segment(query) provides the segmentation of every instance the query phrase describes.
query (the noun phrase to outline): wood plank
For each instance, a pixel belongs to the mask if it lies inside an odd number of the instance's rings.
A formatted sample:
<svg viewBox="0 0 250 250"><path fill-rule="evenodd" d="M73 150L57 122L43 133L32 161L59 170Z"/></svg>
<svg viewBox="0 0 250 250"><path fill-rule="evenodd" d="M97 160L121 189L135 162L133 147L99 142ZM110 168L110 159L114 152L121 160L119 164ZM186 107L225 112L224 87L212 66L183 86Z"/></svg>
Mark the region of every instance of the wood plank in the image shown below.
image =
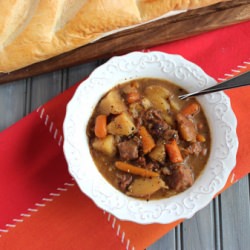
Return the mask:
<svg viewBox="0 0 250 250"><path fill-rule="evenodd" d="M248 175L241 180L237 183L221 194L221 223L222 229L221 236L222 245L223 249L232 250L238 249L241 250L250 249L250 205L249 198L250 196L249 187L250 189Z"/></svg>
<svg viewBox="0 0 250 250"><path fill-rule="evenodd" d="M198 212L195 216L190 219L183 222L183 249L186 250L190 249L194 250L207 249L216 249L215 243L214 222L214 217L213 202L210 203L210 204Z"/></svg>
<svg viewBox="0 0 250 250"><path fill-rule="evenodd" d="M1 131L20 119L25 115L26 111L26 82L25 80L21 80L19 81L13 82L7 85L1 85L0 88L0 131Z"/></svg>
<svg viewBox="0 0 250 250"><path fill-rule="evenodd" d="M67 73L67 86L69 87L80 81L82 81L85 77L89 76L92 71L98 66L101 64L97 61L93 61L95 62L92 62L75 66L70 68Z"/></svg>
<svg viewBox="0 0 250 250"><path fill-rule="evenodd" d="M0 83L5 83L11 81L45 73L102 58L108 58L115 55L120 55L129 52L146 48L198 34L247 20L250 20L250 0L240 0L220 3L212 6L189 11L185 13L175 16L161 19L132 29L126 30L104 38L94 43L92 43L75 50L42 62L35 64L23 69L7 74L0 74Z"/></svg>
<svg viewBox="0 0 250 250"><path fill-rule="evenodd" d="M220 195L216 197L213 202L214 208L213 215L214 213L214 218L215 228L214 226L215 233L214 231L215 237L215 242L216 250L220 250L223 249L222 246L222 240L221 242L222 236L221 238L222 230L221 220L220 205Z"/></svg>
<svg viewBox="0 0 250 250"><path fill-rule="evenodd" d="M55 96L59 94L62 90L63 83L62 82L62 71L58 71L44 75L39 76L32 78L31 82L30 93L30 112L34 110Z"/></svg>
<svg viewBox="0 0 250 250"><path fill-rule="evenodd" d="M161 250L165 249L170 250L176 250L176 234L175 229L173 229L167 234L161 238L153 244L146 249L149 250Z"/></svg>

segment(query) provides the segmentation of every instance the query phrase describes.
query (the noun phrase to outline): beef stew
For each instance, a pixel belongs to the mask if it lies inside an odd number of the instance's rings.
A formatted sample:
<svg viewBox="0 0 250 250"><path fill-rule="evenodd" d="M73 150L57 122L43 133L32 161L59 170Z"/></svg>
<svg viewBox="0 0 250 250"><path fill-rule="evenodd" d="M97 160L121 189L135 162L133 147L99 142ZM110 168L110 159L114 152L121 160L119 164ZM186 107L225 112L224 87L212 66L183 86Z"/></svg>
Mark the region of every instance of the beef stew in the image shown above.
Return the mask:
<svg viewBox="0 0 250 250"><path fill-rule="evenodd" d="M196 99L179 100L177 95L186 94L185 90L170 82L161 79L141 78L117 85L101 98L94 110L87 127L87 133L89 140L89 148L94 161L100 172L110 184L125 194L136 198L147 199L159 199L169 197L185 190L191 186L205 167L210 152L210 134L208 124L204 113Z"/></svg>

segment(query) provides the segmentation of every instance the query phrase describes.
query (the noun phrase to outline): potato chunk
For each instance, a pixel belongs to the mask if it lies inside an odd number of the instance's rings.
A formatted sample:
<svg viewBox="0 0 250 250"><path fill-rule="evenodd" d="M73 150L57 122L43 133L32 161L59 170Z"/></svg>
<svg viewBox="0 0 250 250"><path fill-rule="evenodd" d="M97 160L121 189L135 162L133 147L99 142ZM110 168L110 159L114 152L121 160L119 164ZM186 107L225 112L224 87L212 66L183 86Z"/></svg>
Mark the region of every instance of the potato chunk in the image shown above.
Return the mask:
<svg viewBox="0 0 250 250"><path fill-rule="evenodd" d="M149 154L149 157L153 160L157 161L161 163L164 163L166 155L165 148L164 144L162 143L158 144L157 145Z"/></svg>
<svg viewBox="0 0 250 250"><path fill-rule="evenodd" d="M110 91L101 101L99 105L99 112L106 115L113 114L119 114L126 110L127 108L118 90L114 89L115 90Z"/></svg>
<svg viewBox="0 0 250 250"><path fill-rule="evenodd" d="M152 86L148 86L145 90L145 95L149 100L152 104L154 108L162 110L169 110L170 108L170 106L167 100L167 99L170 95L170 92L166 89L163 87L155 85L150 85Z"/></svg>
<svg viewBox="0 0 250 250"><path fill-rule="evenodd" d="M124 86L122 89L123 93L127 94L131 93L138 92L139 84L136 80L134 81L133 81L129 84Z"/></svg>
<svg viewBox="0 0 250 250"><path fill-rule="evenodd" d="M127 136L136 132L136 128L131 117L128 113L124 112L119 115L115 117L113 121L112 121L108 124L107 129L109 134L118 135L123 135Z"/></svg>
<svg viewBox="0 0 250 250"><path fill-rule="evenodd" d="M168 125L173 126L174 126L174 120L172 116L165 112L162 114L163 121L164 119L165 123L166 121Z"/></svg>
<svg viewBox="0 0 250 250"><path fill-rule="evenodd" d="M128 192L125 194L135 197L139 197L141 198L146 197L150 197L150 195L151 195L162 188L168 188L165 186L165 182L160 178L158 177L154 177L150 178L139 178L135 179L132 183L128 188Z"/></svg>
<svg viewBox="0 0 250 250"><path fill-rule="evenodd" d="M143 99L142 97L141 103L144 109L146 110L150 108L151 106L151 102L149 101L150 100L144 97Z"/></svg>
<svg viewBox="0 0 250 250"><path fill-rule="evenodd" d="M181 107L178 99L174 96L170 96L169 99L169 101L171 109L172 109L176 112L179 112L181 109Z"/></svg>
<svg viewBox="0 0 250 250"><path fill-rule="evenodd" d="M93 148L98 151L101 152L106 155L111 157L115 155L116 153L115 140L113 135L109 135L102 139L96 138L95 138L92 144Z"/></svg>

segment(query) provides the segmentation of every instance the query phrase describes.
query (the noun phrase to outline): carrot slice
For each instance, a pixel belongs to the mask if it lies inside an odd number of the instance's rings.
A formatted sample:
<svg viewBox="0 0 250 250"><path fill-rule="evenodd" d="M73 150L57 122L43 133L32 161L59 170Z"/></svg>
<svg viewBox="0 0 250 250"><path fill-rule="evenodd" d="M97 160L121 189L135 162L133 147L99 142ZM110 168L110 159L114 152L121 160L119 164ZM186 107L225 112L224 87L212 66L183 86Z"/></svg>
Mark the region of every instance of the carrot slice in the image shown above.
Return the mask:
<svg viewBox="0 0 250 250"><path fill-rule="evenodd" d="M197 140L197 141L201 142L205 142L206 140L206 138L201 134L197 134L196 138Z"/></svg>
<svg viewBox="0 0 250 250"><path fill-rule="evenodd" d="M169 158L172 163L178 163L183 162L183 158L181 154L180 150L177 144L176 140L171 140L170 142L165 145L166 150L168 154Z"/></svg>
<svg viewBox="0 0 250 250"><path fill-rule="evenodd" d="M143 177L155 177L159 176L159 173L155 172L142 168L138 167L128 163L120 161L116 161L115 164L116 168L125 172L133 174L142 176Z"/></svg>
<svg viewBox="0 0 250 250"><path fill-rule="evenodd" d="M181 110L181 113L185 116L193 115L198 113L200 111L200 107L198 103L194 102L193 102L189 104Z"/></svg>
<svg viewBox="0 0 250 250"><path fill-rule="evenodd" d="M144 154L146 154L150 152L155 146L155 144L154 140L150 134L144 126L141 126L138 131L138 132L141 137L143 150Z"/></svg>
<svg viewBox="0 0 250 250"><path fill-rule="evenodd" d="M98 115L95 120L95 126L94 130L96 137L101 138L105 138L107 134L107 116L105 115Z"/></svg>
<svg viewBox="0 0 250 250"><path fill-rule="evenodd" d="M133 103L139 100L140 99L140 95L139 92L131 92L127 94L126 99L129 104Z"/></svg>

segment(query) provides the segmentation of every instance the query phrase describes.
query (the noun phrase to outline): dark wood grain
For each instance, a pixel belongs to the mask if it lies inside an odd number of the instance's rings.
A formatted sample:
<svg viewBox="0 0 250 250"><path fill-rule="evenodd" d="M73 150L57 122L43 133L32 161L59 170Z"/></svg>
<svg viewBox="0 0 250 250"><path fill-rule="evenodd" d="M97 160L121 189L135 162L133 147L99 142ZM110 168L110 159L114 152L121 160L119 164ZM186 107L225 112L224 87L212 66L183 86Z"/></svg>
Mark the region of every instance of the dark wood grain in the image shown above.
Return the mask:
<svg viewBox="0 0 250 250"><path fill-rule="evenodd" d="M250 0L231 0L233 1L226 2L203 8L189 11L172 17L165 18L131 29L114 34L82 47L72 51L53 58L7 74L0 74L0 83L4 83L33 76L84 63L99 59L108 58L115 55L119 55L136 50L144 49L172 41L191 36L248 20L250 20Z"/></svg>

